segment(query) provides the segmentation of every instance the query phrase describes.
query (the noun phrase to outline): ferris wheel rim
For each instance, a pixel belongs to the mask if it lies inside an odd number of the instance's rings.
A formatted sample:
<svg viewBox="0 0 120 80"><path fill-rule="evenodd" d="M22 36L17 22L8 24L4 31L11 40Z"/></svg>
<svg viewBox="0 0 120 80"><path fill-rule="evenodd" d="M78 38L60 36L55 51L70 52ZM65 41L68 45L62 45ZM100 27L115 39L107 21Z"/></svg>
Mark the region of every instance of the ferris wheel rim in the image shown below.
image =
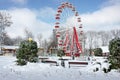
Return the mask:
<svg viewBox="0 0 120 80"><path fill-rule="evenodd" d="M78 13L78 11L76 11L76 9L72 4L68 2L63 2L65 3L60 3L62 4L58 7L57 12L55 16L56 21L55 26L55 28L58 32L58 28L59 29L63 26L59 26L61 25L60 20L61 20L61 16L63 9L68 8L72 10L74 14L74 16L77 16L77 20L79 24L79 28L82 29L82 24L80 23L81 21L81 19ZM72 28L76 26L72 26L71 28ZM65 28L64 26L63 28ZM68 28L68 27L67 26L67 28ZM70 28L70 27L69 26L69 28Z"/></svg>

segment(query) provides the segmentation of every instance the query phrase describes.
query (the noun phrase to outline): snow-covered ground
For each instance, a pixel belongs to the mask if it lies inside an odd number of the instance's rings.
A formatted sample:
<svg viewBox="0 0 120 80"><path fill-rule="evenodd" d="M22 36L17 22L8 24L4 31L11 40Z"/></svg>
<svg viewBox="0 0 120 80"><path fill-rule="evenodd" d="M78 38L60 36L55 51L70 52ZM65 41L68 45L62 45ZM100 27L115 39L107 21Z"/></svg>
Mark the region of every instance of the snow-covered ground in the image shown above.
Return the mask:
<svg viewBox="0 0 120 80"><path fill-rule="evenodd" d="M120 73L114 70L110 71L112 72L107 73L107 74L102 71L102 70L103 67L107 67L108 65L107 63L103 63L105 59L101 58L96 58L95 60L97 61L92 62L90 61L88 66L84 67L70 67L72 68L67 67L67 63L66 61L66 66L65 68L61 66L54 66L52 65L39 62L40 63L29 63L25 66L17 66L15 62L16 58L14 57L12 57L0 56L0 80L120 80ZM96 72L93 72L93 71L97 66L100 70ZM100 65L99 64L95 64L96 62L100 62L102 64L100 68Z"/></svg>

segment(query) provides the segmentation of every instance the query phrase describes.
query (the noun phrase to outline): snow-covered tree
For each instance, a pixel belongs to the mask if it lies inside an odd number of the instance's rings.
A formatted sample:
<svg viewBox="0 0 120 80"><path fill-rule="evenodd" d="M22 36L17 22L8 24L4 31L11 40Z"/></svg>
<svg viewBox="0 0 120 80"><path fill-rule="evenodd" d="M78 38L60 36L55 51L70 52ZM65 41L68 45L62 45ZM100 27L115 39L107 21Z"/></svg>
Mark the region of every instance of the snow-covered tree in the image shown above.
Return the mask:
<svg viewBox="0 0 120 80"><path fill-rule="evenodd" d="M38 34L37 37L40 49L42 46L42 38L43 38L42 34Z"/></svg>
<svg viewBox="0 0 120 80"><path fill-rule="evenodd" d="M10 37L7 33L4 33L3 36L3 44L6 45L14 45L14 40L11 38Z"/></svg>
<svg viewBox="0 0 120 80"><path fill-rule="evenodd" d="M94 38L96 33L93 31L88 31L86 35L87 37L87 41L90 52L90 56L92 53L93 46Z"/></svg>
<svg viewBox="0 0 120 80"><path fill-rule="evenodd" d="M16 36L18 37L13 38L13 41L14 45L19 45L20 43L21 42L25 40L20 36Z"/></svg>
<svg viewBox="0 0 120 80"><path fill-rule="evenodd" d="M120 29L115 29L110 31L113 37L115 38L116 37L120 37Z"/></svg>
<svg viewBox="0 0 120 80"><path fill-rule="evenodd" d="M4 36L3 38L3 34L5 33L5 28L10 26L12 24L11 20L11 16L6 12L4 11L0 11L0 46L2 46ZM0 51L1 51L1 50L0 49Z"/></svg>
<svg viewBox="0 0 120 80"><path fill-rule="evenodd" d="M34 38L34 36L32 32L27 28L25 28L25 31L24 29L26 39L30 38Z"/></svg>
<svg viewBox="0 0 120 80"><path fill-rule="evenodd" d="M103 46L107 46L109 42L111 36L110 35L108 31L102 31L98 32L98 33L100 37L101 45Z"/></svg>

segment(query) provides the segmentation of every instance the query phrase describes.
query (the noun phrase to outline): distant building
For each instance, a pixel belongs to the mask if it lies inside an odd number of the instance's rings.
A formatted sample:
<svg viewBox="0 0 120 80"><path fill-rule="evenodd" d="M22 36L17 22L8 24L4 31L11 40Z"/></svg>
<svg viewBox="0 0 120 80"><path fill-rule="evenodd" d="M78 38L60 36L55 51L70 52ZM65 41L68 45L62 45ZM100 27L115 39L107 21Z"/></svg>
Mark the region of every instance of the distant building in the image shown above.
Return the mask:
<svg viewBox="0 0 120 80"><path fill-rule="evenodd" d="M2 46L2 54L5 55L15 55L16 51L19 47L17 46Z"/></svg>

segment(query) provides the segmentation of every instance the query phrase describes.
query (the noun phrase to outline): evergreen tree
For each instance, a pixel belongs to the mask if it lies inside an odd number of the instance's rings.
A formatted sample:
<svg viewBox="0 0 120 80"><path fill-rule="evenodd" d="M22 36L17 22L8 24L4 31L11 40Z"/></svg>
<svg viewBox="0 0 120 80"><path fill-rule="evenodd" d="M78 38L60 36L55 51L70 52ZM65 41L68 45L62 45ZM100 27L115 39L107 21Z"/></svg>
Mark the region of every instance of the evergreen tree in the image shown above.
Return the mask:
<svg viewBox="0 0 120 80"><path fill-rule="evenodd" d="M102 49L101 48L97 48L93 50L95 51L94 52L95 56L102 56Z"/></svg>
<svg viewBox="0 0 120 80"><path fill-rule="evenodd" d="M57 52L57 56L61 57L65 55L64 51L62 50L58 50Z"/></svg>
<svg viewBox="0 0 120 80"><path fill-rule="evenodd" d="M17 61L18 65L24 65L28 62L37 62L38 60L38 58L37 51L38 53L37 44L35 41L31 40L24 40L26 41L22 41L19 47L17 54L17 56L16 56L18 60Z"/></svg>
<svg viewBox="0 0 120 80"><path fill-rule="evenodd" d="M116 39L112 39L109 44L109 49L110 53L109 60L111 64L110 68L113 69L120 69L120 38L114 38Z"/></svg>

